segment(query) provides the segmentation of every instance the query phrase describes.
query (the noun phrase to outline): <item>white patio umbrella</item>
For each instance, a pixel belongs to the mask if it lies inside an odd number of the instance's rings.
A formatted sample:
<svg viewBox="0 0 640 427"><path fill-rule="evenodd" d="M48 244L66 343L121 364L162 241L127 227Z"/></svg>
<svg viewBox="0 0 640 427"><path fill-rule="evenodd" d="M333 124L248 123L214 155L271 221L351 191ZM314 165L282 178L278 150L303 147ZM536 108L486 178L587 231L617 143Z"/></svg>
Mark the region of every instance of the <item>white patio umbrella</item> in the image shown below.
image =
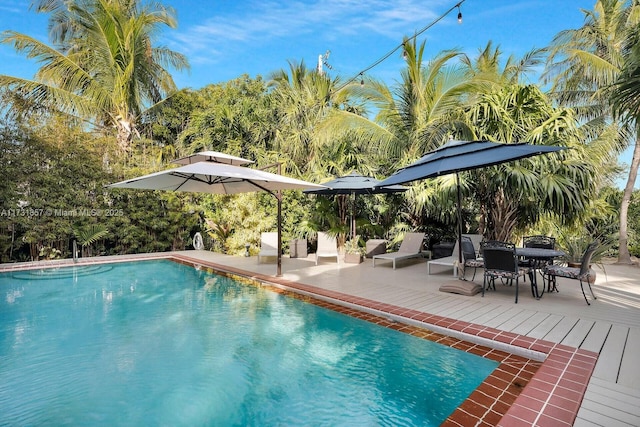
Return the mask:
<svg viewBox="0 0 640 427"><path fill-rule="evenodd" d="M278 209L277 216L278 248L277 261L277 276L281 276L281 254L282 250L281 233L281 190L296 189L325 188L320 185L260 170L210 161L203 161L115 183L107 186L113 188L127 188L155 190L197 192L217 194L233 194L246 192L265 191L276 197Z"/></svg>
<svg viewBox="0 0 640 427"><path fill-rule="evenodd" d="M174 163L184 165L205 161L239 166L254 163L253 161L224 153L215 151L203 151L172 161Z"/></svg>

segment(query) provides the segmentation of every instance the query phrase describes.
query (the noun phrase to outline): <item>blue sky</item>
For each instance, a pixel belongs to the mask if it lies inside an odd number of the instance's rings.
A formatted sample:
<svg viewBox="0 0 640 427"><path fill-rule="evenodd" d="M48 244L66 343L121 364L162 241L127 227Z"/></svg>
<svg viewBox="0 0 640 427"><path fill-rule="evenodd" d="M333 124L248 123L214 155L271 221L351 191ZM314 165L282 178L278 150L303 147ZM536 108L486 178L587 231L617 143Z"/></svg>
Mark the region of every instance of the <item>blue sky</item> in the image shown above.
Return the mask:
<svg viewBox="0 0 640 427"><path fill-rule="evenodd" d="M245 73L266 77L273 71L288 68L288 61L304 61L309 66L314 67L320 54L331 51L328 61L333 68L329 73L347 78L354 76L400 44L404 35L409 37L432 22L458 2L451 0L313 0L295 1L220 0L210 1L162 0L163 4L173 7L177 14L178 28L164 30L159 41L172 49L185 54L191 63L191 72L173 73L179 87L199 88L207 84L223 82ZM445 49L460 48L473 55L490 40L501 47L505 55L521 56L532 48L545 46L559 30L578 27L584 22L580 8L591 9L596 0L465 0L462 4L463 24L457 24L457 9L417 38L426 41L426 59ZM30 0L0 0L0 30L13 30L27 34L43 41L47 40L47 17L29 10ZM10 46L0 45L0 73L28 77L33 75L36 65L17 55ZM372 76L393 82L404 64L397 53L369 72Z"/></svg>
<svg viewBox="0 0 640 427"><path fill-rule="evenodd" d="M266 78L271 73L280 69L288 69L288 61L304 61L310 67L316 67L319 55L331 51L327 61L333 69L325 69L329 74L347 79L353 77L399 45L404 35L411 37L459 2L450 0L294 0L290 1L256 0L215 0L211 1L161 0L163 4L175 8L179 28L163 30L158 42L186 55L191 65L191 72L173 73L178 87L200 88L208 84L224 82L246 73L253 77L260 75ZM425 59L445 49L458 48L473 56L490 41L499 46L505 58L509 55L520 57L533 48L546 46L560 30L581 27L585 19L581 9L591 10L596 0L465 0L460 7L464 23L457 24L457 8L417 38L419 42L426 41ZM29 10L30 0L0 0L0 31L13 30L27 34L43 41L47 40L47 17ZM37 65L17 55L10 46L0 45L0 73L31 78ZM403 64L399 51L370 71L367 75L393 83L398 77ZM628 152L621 160L631 159Z"/></svg>

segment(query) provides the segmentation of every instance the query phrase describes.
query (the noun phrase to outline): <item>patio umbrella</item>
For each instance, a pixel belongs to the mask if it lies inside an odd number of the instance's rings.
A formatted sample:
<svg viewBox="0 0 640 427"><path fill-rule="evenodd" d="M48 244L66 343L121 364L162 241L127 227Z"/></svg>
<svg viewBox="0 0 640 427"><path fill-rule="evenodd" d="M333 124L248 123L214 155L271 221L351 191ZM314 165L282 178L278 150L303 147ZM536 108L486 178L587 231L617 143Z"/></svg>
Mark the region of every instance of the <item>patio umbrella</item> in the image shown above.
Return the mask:
<svg viewBox="0 0 640 427"><path fill-rule="evenodd" d="M235 156L220 152L212 151L203 151L172 161L174 163L184 165L205 161L239 166L254 163L253 161Z"/></svg>
<svg viewBox="0 0 640 427"><path fill-rule="evenodd" d="M257 191L265 191L276 197L278 209L277 216L278 247L277 262L277 276L281 276L281 199L280 190L293 189L324 188L323 186L269 172L238 166L207 161L202 161L116 183L107 186L113 188L127 188L210 193L215 194L232 194Z"/></svg>
<svg viewBox="0 0 640 427"><path fill-rule="evenodd" d="M333 179L321 184L326 188L305 190L304 193L322 195L352 195L353 199L351 222L350 226L352 238L356 236L355 215L355 199L357 195L364 194L387 194L401 192L408 190L408 188L400 185L384 186L380 186L380 181L374 178L365 176L352 172L351 174Z"/></svg>
<svg viewBox="0 0 640 427"><path fill-rule="evenodd" d="M442 146L426 154L415 162L397 171L378 185L384 186L400 184L422 179L432 178L453 173L456 173L459 252L458 250L459 263L462 263L462 244L461 197L458 173L464 171L472 170L548 153L560 151L568 147L557 146L535 145L524 143L514 143L510 144L485 141L463 141L451 140Z"/></svg>

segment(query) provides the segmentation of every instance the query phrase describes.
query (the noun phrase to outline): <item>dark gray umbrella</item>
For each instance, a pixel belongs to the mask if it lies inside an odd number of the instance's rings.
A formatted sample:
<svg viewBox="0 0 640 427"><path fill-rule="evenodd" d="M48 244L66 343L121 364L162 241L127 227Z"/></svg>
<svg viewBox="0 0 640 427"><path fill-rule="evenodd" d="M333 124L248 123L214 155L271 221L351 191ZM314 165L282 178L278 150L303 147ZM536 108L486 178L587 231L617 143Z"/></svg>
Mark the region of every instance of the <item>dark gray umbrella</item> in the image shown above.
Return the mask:
<svg viewBox="0 0 640 427"><path fill-rule="evenodd" d="M323 195L353 195L352 217L350 226L352 238L356 235L355 218L355 197L360 194L388 194L406 191L408 188L400 185L382 186L381 181L371 177L367 177L353 172L351 174L333 179L322 184L325 188L304 190L303 193Z"/></svg>
<svg viewBox="0 0 640 427"><path fill-rule="evenodd" d="M499 164L525 158L562 150L568 147L557 146L535 145L524 143L514 143L510 144L485 141L463 141L451 140L442 146L428 153L415 162L397 171L388 178L380 182L379 186L386 186L400 184L422 179L431 178L449 174L456 173L459 252L459 262L462 262L462 244L461 199L458 172L466 171Z"/></svg>

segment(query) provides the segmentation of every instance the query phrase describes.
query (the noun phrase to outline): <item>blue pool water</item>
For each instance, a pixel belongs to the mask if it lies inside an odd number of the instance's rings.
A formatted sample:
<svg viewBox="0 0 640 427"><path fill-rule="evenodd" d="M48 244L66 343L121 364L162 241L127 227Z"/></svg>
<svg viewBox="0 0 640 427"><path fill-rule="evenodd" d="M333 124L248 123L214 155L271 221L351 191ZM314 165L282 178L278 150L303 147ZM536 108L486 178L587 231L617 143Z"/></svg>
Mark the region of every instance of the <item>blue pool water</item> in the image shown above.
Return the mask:
<svg viewBox="0 0 640 427"><path fill-rule="evenodd" d="M438 425L498 366L495 362L328 310L257 287L239 284L230 279L164 260L16 272L0 274L0 425L81 425L252 426L337 425L362 426Z"/></svg>

